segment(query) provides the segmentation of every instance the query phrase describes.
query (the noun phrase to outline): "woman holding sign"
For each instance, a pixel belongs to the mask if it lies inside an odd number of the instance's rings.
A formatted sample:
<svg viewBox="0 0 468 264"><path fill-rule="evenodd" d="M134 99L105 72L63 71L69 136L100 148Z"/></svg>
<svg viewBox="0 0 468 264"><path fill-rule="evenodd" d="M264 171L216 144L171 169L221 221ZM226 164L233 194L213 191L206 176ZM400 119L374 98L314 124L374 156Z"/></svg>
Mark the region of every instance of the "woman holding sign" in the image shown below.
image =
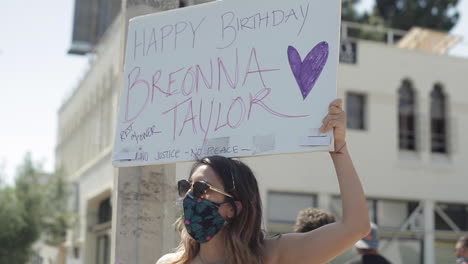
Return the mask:
<svg viewBox="0 0 468 264"><path fill-rule="evenodd" d="M352 163L345 141L346 129L346 115L342 108L342 100L338 99L330 103L328 115L323 120L322 132L334 130L336 152L330 153L337 175L343 202L343 219L310 232L286 234L272 238L266 238L264 232L261 228L262 214L261 200L256 180L250 168L240 161L217 156L208 157L196 162L191 172L189 180L181 180L178 184L179 195L183 197L184 214L178 221L181 232L181 243L176 252L163 256L156 264L240 264L261 263L266 264L297 263L326 263L354 245L356 241L367 235L370 227L365 197L357 174Z"/></svg>

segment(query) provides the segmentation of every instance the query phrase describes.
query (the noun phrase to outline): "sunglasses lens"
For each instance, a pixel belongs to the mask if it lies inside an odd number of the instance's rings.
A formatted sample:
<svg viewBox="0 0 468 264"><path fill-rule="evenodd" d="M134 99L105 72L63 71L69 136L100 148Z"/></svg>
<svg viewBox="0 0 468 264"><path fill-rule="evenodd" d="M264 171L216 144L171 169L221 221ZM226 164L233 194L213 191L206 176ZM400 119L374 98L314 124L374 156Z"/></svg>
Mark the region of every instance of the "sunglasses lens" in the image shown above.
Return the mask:
<svg viewBox="0 0 468 264"><path fill-rule="evenodd" d="M195 197L200 198L205 192L209 187L206 183L202 182L195 182L193 185L193 190L192 190Z"/></svg>
<svg viewBox="0 0 468 264"><path fill-rule="evenodd" d="M185 195L189 190L191 186L191 183L186 180L180 180L178 183L178 192L180 197L184 197Z"/></svg>

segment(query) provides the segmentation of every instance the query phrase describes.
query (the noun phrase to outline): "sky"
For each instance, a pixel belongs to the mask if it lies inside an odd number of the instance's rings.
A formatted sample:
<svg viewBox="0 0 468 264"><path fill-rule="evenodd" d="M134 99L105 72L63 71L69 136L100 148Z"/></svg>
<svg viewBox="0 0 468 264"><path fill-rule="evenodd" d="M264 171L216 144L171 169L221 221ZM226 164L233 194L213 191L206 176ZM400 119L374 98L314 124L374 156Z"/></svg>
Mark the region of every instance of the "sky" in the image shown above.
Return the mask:
<svg viewBox="0 0 468 264"><path fill-rule="evenodd" d="M31 152L34 160L43 161L44 168L49 171L53 170L57 128L57 111L66 95L75 87L83 74L88 64L87 57L74 56L66 55L71 41L71 32L74 4L74 0L44 0L40 1L3 1L0 10L0 113L2 113L0 135L0 173L6 174L3 181L11 184L17 166L23 159L26 152Z"/></svg>
<svg viewBox="0 0 468 264"><path fill-rule="evenodd" d="M1 115L0 142L0 175L5 183L12 185L16 169L27 152L31 152L33 159L42 163L45 170L52 171L54 167L54 160L57 130L57 112L63 101L75 88L88 67L88 58L84 56L68 55L67 52L70 46L72 30L74 0L43 0L34 1L3 1L0 10L0 111ZM451 51L452 55L462 55L468 57L468 0L461 0L459 6L461 14L461 20L451 33L463 36L467 39ZM374 0L362 0L357 9L361 11L370 9Z"/></svg>

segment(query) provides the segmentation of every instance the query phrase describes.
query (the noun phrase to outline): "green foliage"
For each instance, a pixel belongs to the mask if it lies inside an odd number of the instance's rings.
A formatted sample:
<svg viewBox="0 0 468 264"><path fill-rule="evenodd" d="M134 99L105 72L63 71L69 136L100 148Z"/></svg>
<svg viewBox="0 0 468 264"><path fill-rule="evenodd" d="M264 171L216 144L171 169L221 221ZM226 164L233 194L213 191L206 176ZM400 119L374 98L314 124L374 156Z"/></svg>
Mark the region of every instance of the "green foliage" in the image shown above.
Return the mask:
<svg viewBox="0 0 468 264"><path fill-rule="evenodd" d="M25 245L32 243L38 239L41 231L41 217L43 212L42 210L44 203L44 199L43 194L44 186L41 185L41 182L47 175L43 172L40 164L35 165L29 152L25 157L22 165L18 168L15 186L15 193L19 202L24 209L24 220L29 228L20 233L19 240L23 240Z"/></svg>
<svg viewBox="0 0 468 264"><path fill-rule="evenodd" d="M387 41L385 31L386 28L391 28L403 30L408 30L415 26L441 31L448 31L454 27L459 19L459 14L457 10L458 0L375 0L374 8L371 12L359 13L355 11L355 6L361 0L342 0L342 20L345 21L355 22L363 24L372 25L373 29L364 27L360 28L352 27L348 28L347 33L349 37L379 41Z"/></svg>
<svg viewBox="0 0 468 264"><path fill-rule="evenodd" d="M25 263L29 258L32 244L39 238L40 232L40 208L41 206L40 191L36 188L32 184L37 176L37 169L32 162L31 155L26 155L23 164L18 170L16 185L15 187L6 187L2 186L0 190L0 263Z"/></svg>
<svg viewBox="0 0 468 264"><path fill-rule="evenodd" d="M22 164L17 171L15 186L9 187L0 185L0 263L11 263L18 264L25 263L30 258L31 248L34 242L41 238L50 245L57 246L62 243L65 239L66 230L71 227L74 217L67 209L69 193L63 170L59 170L52 174L45 173L40 164L32 160L31 154L27 154Z"/></svg>
<svg viewBox="0 0 468 264"><path fill-rule="evenodd" d="M32 244L32 241L27 241L20 236L23 234L32 232L30 228L25 220L26 213L22 204L17 198L14 189L10 187L2 187L0 190L0 263L25 263L29 256L29 248Z"/></svg>
<svg viewBox="0 0 468 264"><path fill-rule="evenodd" d="M376 0L376 5L374 11L375 15L379 15L385 22L388 27L404 30L408 30L414 26L418 26L431 29L443 31L449 31L458 22L459 14L456 8L459 1L457 0Z"/></svg>
<svg viewBox="0 0 468 264"><path fill-rule="evenodd" d="M363 27L365 28L358 30L356 30L356 37L361 38L359 39L364 39L383 42L387 41L385 22L382 18L374 13L372 14L365 13L362 17L362 21L365 21L365 24L373 26L370 28Z"/></svg>
<svg viewBox="0 0 468 264"><path fill-rule="evenodd" d="M356 22L362 22L363 20L363 15L356 12L355 7L355 5L359 3L361 1L359 0L342 0L341 15L341 17L343 21Z"/></svg>
<svg viewBox="0 0 468 264"><path fill-rule="evenodd" d="M2 188L4 184L4 180L6 176L5 169L5 162L6 164L5 160L1 160L0 163L0 188Z"/></svg>
<svg viewBox="0 0 468 264"><path fill-rule="evenodd" d="M68 211L68 199L71 194L64 176L65 174L63 169L59 169L50 177L45 192L45 199L47 202L44 211L47 212L43 217L44 239L50 245L57 246L66 240L66 230L70 228L75 222L75 215Z"/></svg>

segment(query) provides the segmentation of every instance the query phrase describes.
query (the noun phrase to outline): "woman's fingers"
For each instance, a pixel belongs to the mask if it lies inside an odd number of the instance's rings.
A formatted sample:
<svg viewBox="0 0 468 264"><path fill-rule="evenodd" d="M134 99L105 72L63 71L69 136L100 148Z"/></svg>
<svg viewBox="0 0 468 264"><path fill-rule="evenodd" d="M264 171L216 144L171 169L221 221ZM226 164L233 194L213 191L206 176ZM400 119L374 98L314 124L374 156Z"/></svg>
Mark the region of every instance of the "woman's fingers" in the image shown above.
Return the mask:
<svg viewBox="0 0 468 264"><path fill-rule="evenodd" d="M340 118L336 119L333 119L329 120L325 123L324 123L320 129L321 132L326 132L334 128L341 127L343 126L344 122L344 120Z"/></svg>
<svg viewBox="0 0 468 264"><path fill-rule="evenodd" d="M343 106L343 100L341 99L335 99L334 101L330 103L329 108L329 112L335 111L339 111L340 112L344 110L342 110Z"/></svg>
<svg viewBox="0 0 468 264"><path fill-rule="evenodd" d="M335 141L344 141L346 133L346 114L343 110L343 99L336 99L329 105L328 112L327 116L322 120L323 123L320 129L320 132L323 133L327 132L334 129L334 137Z"/></svg>
<svg viewBox="0 0 468 264"><path fill-rule="evenodd" d="M346 113L343 111L340 112L336 114L328 114L322 121L322 123L326 123L330 120L338 119L342 119L346 117Z"/></svg>
<svg viewBox="0 0 468 264"><path fill-rule="evenodd" d="M328 110L328 114L322 121L323 123L319 131L323 133L334 129L334 138L336 142L345 140L346 132L346 114L343 110L343 99L337 99L330 103Z"/></svg>
<svg viewBox="0 0 468 264"><path fill-rule="evenodd" d="M335 106L330 106L329 109L329 114L341 114L339 113L343 112L342 108Z"/></svg>
<svg viewBox="0 0 468 264"><path fill-rule="evenodd" d="M322 123L326 123L330 120L343 118L344 116L344 112L341 112L337 114L328 114L322 121Z"/></svg>

